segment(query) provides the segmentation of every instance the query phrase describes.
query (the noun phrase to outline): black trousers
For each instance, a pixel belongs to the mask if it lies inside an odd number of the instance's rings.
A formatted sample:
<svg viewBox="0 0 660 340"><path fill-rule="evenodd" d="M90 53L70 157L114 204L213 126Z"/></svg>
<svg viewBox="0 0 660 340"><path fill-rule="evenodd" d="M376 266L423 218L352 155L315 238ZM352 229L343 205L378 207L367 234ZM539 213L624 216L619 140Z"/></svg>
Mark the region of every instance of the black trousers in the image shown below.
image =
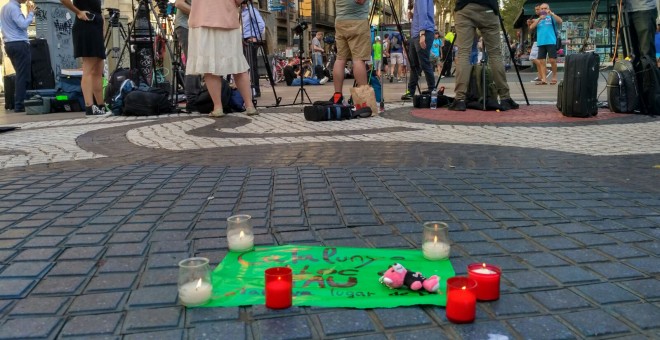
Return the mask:
<svg viewBox="0 0 660 340"><path fill-rule="evenodd" d="M250 68L249 72L252 86L255 94L260 95L259 77L257 53L258 47L256 43L246 40L243 46L243 51Z"/></svg>
<svg viewBox="0 0 660 340"><path fill-rule="evenodd" d="M26 93L31 83L31 57L30 46L28 42L19 41L15 42L5 42L5 50L16 72L15 98L14 111L20 111L25 110L24 102L26 98Z"/></svg>

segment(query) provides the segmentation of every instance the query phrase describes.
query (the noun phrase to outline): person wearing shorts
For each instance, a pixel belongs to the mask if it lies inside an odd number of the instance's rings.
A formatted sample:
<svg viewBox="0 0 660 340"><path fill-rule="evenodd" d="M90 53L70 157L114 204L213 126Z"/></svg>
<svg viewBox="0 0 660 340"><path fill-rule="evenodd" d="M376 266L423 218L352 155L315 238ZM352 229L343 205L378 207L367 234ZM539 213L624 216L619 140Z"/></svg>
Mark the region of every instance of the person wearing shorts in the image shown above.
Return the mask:
<svg viewBox="0 0 660 340"><path fill-rule="evenodd" d="M557 32L554 30L563 22L561 18L551 11L549 5L546 3L542 3L540 7L539 17L532 22L529 29L536 29L537 33L538 53L538 59L542 62L536 65L539 65L541 80L539 84L543 85L548 83L546 74L547 72L547 67L545 62L543 62L547 57L552 69L552 78L549 83L552 84L557 84L557 64L556 60L557 54L556 44Z"/></svg>
<svg viewBox="0 0 660 340"><path fill-rule="evenodd" d="M391 80L393 80L396 76L398 81L401 81L401 76L403 72L404 57L403 56L403 39L399 33L393 33L390 42L390 64L392 76Z"/></svg>
<svg viewBox="0 0 660 340"><path fill-rule="evenodd" d="M335 92L331 100L334 104L339 104L343 103L343 83L345 76L344 72L345 66L348 60L352 61L353 69L353 73L357 86L368 85L366 65L365 62L371 60L371 41L370 26L368 20L370 7L368 0L336 0L335 36L337 49L337 59L333 68L333 80Z"/></svg>

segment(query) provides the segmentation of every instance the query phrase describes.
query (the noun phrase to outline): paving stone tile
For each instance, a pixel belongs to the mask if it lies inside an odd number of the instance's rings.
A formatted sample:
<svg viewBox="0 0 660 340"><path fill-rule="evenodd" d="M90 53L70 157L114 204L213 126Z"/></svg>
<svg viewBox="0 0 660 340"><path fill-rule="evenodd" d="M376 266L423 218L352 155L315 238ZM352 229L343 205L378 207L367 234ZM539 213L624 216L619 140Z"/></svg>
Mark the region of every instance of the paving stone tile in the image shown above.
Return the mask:
<svg viewBox="0 0 660 340"><path fill-rule="evenodd" d="M297 232L283 232L279 233L279 237L284 244L291 243L297 243L303 241L317 241L316 236L310 231L299 231Z"/></svg>
<svg viewBox="0 0 660 340"><path fill-rule="evenodd" d="M103 274L93 277L87 286L85 290L86 293L107 291L120 290L127 290L131 289L138 275L134 273L111 273L109 274Z"/></svg>
<svg viewBox="0 0 660 340"><path fill-rule="evenodd" d="M228 307L226 308L201 308L187 309L186 312L187 317L186 320L188 324L193 324L207 322L211 322L225 320L238 320L240 317L240 311L239 307Z"/></svg>
<svg viewBox="0 0 660 340"><path fill-rule="evenodd" d="M607 235L611 237L626 243L639 242L653 241L654 239L644 234L632 231L622 231L620 232L612 232Z"/></svg>
<svg viewBox="0 0 660 340"><path fill-rule="evenodd" d="M141 257L122 257L120 258L105 258L99 261L99 266L98 273L109 273L132 272L136 272L140 270L145 259Z"/></svg>
<svg viewBox="0 0 660 340"><path fill-rule="evenodd" d="M82 313L105 312L121 310L127 293L123 292L109 292L111 293L88 294L80 295L76 297L68 308L67 312L75 314Z"/></svg>
<svg viewBox="0 0 660 340"><path fill-rule="evenodd" d="M189 257L189 253L172 252L174 253L164 253L154 254L150 255L146 267L150 269L159 268L178 267L178 264L180 261Z"/></svg>
<svg viewBox="0 0 660 340"><path fill-rule="evenodd" d="M17 262L9 264L6 268L0 272L0 281L8 278L38 278L42 277L52 268L53 264L52 262L27 261L25 262Z"/></svg>
<svg viewBox="0 0 660 340"><path fill-rule="evenodd" d="M153 269L149 269L144 271L140 277L140 281L139 286L142 287L159 286L177 284L178 276L178 268L174 268ZM224 257L218 257L218 259L222 259Z"/></svg>
<svg viewBox="0 0 660 340"><path fill-rule="evenodd" d="M108 236L105 234L82 234L78 235L73 235L69 237L65 243L68 246L75 246L96 245L101 245L105 243L104 241Z"/></svg>
<svg viewBox="0 0 660 340"><path fill-rule="evenodd" d="M378 317L385 329L389 329L401 327L414 327L433 324L432 319L422 309L415 307L397 307L399 308L383 309L374 309L374 312Z"/></svg>
<svg viewBox="0 0 660 340"><path fill-rule="evenodd" d="M0 263L8 262L10 258L12 258L16 253L16 251L14 250L0 250Z"/></svg>
<svg viewBox="0 0 660 340"><path fill-rule="evenodd" d="M562 283L566 285L576 283L583 283L597 281L601 279L598 276L580 267L574 266L562 266L560 267L551 267L543 268L542 270Z"/></svg>
<svg viewBox="0 0 660 340"><path fill-rule="evenodd" d="M277 318L259 320L256 322L257 330L256 338L271 339L309 339L313 338L312 327L310 326L310 322L306 316L303 315L299 316L289 316Z"/></svg>
<svg viewBox="0 0 660 340"><path fill-rule="evenodd" d="M128 302L128 306L131 308L144 307L154 307L175 305L178 302L177 285L168 285L170 286L152 287L140 288L131 292Z"/></svg>
<svg viewBox="0 0 660 340"><path fill-rule="evenodd" d="M648 303L640 304L617 306L613 309L618 313L638 327L645 330L652 329L656 329L660 328L660 318L657 317L660 315L660 307L654 304Z"/></svg>
<svg viewBox="0 0 660 340"><path fill-rule="evenodd" d="M467 243L453 244L452 248L460 249L464 250L466 254L473 256L493 256L505 254L502 250L492 244L484 242L470 242L472 243Z"/></svg>
<svg viewBox="0 0 660 340"><path fill-rule="evenodd" d="M642 243L637 243L636 246L648 252L657 256L660 256L660 242L640 242Z"/></svg>
<svg viewBox="0 0 660 340"><path fill-rule="evenodd" d="M517 257L513 256L498 256L500 257L476 258L474 262L485 263L491 263L495 264L505 271L509 271L526 270L530 268L526 265L525 265L523 261Z"/></svg>
<svg viewBox="0 0 660 340"><path fill-rule="evenodd" d="M68 297L28 297L18 301L9 314L10 317L17 316L26 316L30 315L39 316L61 315L70 300Z"/></svg>
<svg viewBox="0 0 660 340"><path fill-rule="evenodd" d="M13 261L49 261L54 259L60 253L61 249L59 248L36 248L34 249L26 249L22 251L15 257L14 257Z"/></svg>
<svg viewBox="0 0 660 340"><path fill-rule="evenodd" d="M602 246L595 248L614 258L626 258L641 257L645 257L649 254L631 245L612 245L610 246Z"/></svg>
<svg viewBox="0 0 660 340"><path fill-rule="evenodd" d="M639 301L639 298L633 294L615 284L607 282L608 283L602 283L590 285L579 286L575 288L584 295L600 304L607 304L628 302Z"/></svg>
<svg viewBox="0 0 660 340"><path fill-rule="evenodd" d="M559 251L556 253L579 264L585 263L598 262L602 262L609 261L609 259L600 253L591 249L576 249L572 250L565 250Z"/></svg>
<svg viewBox="0 0 660 340"><path fill-rule="evenodd" d="M502 240L521 239L524 237L519 233L513 230L495 229L492 230L483 230L482 233L494 240Z"/></svg>
<svg viewBox="0 0 660 340"><path fill-rule="evenodd" d="M660 298L660 281L656 279L650 278L649 279L631 280L621 282L621 284L627 287L644 298L645 299L653 299Z"/></svg>
<svg viewBox="0 0 660 340"><path fill-rule="evenodd" d="M87 315L74 316L67 320L61 332L61 336L65 337L72 336L84 336L102 334L112 334L119 327L122 317L122 313L109 313L105 314Z"/></svg>
<svg viewBox="0 0 660 340"><path fill-rule="evenodd" d="M489 339L496 338L496 336L500 336L501 338L506 337L510 339L514 338L509 331L507 326L501 321L483 321L477 323L467 324L458 326L458 325L452 326L456 331L460 335L462 339Z"/></svg>
<svg viewBox="0 0 660 340"><path fill-rule="evenodd" d="M186 332L182 329L176 329L172 330L163 331L147 332L143 332L125 335L123 338L125 340L181 340L185 339L185 334Z"/></svg>
<svg viewBox="0 0 660 340"><path fill-rule="evenodd" d="M575 310L587 308L592 306L586 300L574 293L565 289L560 290L552 290L529 293L530 296L550 311L569 310Z"/></svg>
<svg viewBox="0 0 660 340"><path fill-rule="evenodd" d="M2 332L0 332L0 339L17 339L40 338L49 338L55 336L62 325L62 319L59 317L21 317L23 318L9 319L2 326Z"/></svg>
<svg viewBox="0 0 660 340"><path fill-rule="evenodd" d="M112 237L106 242L110 244L119 243L121 244L126 243L140 243L145 241L148 236L148 232L120 232L118 233L114 233Z"/></svg>
<svg viewBox="0 0 660 340"><path fill-rule="evenodd" d="M334 228L332 229L327 229L317 230L316 233L320 238L324 240L335 239L348 238L352 238L356 236L353 231L355 229L343 228Z"/></svg>
<svg viewBox="0 0 660 340"><path fill-rule="evenodd" d="M512 319L507 321L515 331L519 333L523 338L530 339L573 339L577 337L570 331L571 330L552 316L537 316L535 317L531 317Z"/></svg>
<svg viewBox="0 0 660 340"><path fill-rule="evenodd" d="M41 237L33 237L28 240L22 244L22 248L42 248L57 247L67 237L61 236L43 236Z"/></svg>
<svg viewBox="0 0 660 340"><path fill-rule="evenodd" d="M587 337L596 336L603 336L615 334L627 333L631 331L631 330L628 326L602 310L585 310L587 311L582 311L566 313L560 315L565 321L577 329L582 335Z"/></svg>
<svg viewBox="0 0 660 340"><path fill-rule="evenodd" d="M141 256L145 254L148 248L148 243L131 243L129 244L114 244L110 245L104 255L106 257L112 257L135 256Z"/></svg>
<svg viewBox="0 0 660 340"><path fill-rule="evenodd" d="M372 244L377 248L411 248L412 246L406 239L400 236L395 235L387 236L377 236L367 237L366 240Z"/></svg>
<svg viewBox="0 0 660 340"><path fill-rule="evenodd" d="M542 250L542 249L533 243L527 240L522 239L520 240L498 240L494 242L508 252L513 253L529 253L538 252Z"/></svg>
<svg viewBox="0 0 660 340"><path fill-rule="evenodd" d="M53 277L47 276L45 278L39 281L39 282L32 292L32 294L43 295L73 295L79 291L87 280L87 277L81 276Z"/></svg>
<svg viewBox="0 0 660 340"><path fill-rule="evenodd" d="M92 225L88 225L78 229L76 232L76 235L87 234L99 234L108 233L114 230L117 226L117 224L94 224Z"/></svg>
<svg viewBox="0 0 660 340"><path fill-rule="evenodd" d="M439 329L436 327L432 328L407 330L398 332L392 334L395 340L405 340L428 339L433 339L442 340L451 339L446 334L446 332L442 332L442 329Z"/></svg>
<svg viewBox="0 0 660 340"><path fill-rule="evenodd" d="M370 225L378 224L379 222L376 217L371 214L359 214L361 215L353 214L347 214L344 212L343 218L347 226L351 226ZM402 221L405 222L407 221Z"/></svg>
<svg viewBox="0 0 660 340"><path fill-rule="evenodd" d="M644 276L642 273L621 263L592 263L587 265L590 269L611 280L614 279L621 279L640 278Z"/></svg>
<svg viewBox="0 0 660 340"><path fill-rule="evenodd" d="M196 339L217 339L217 334L222 334L229 339L247 339L248 336L246 324L239 321L221 321L223 322L204 323L198 324L190 331L191 333L190 337Z"/></svg>
<svg viewBox="0 0 660 340"><path fill-rule="evenodd" d="M524 295L522 294L501 294L499 300L490 303L490 308L492 308L496 316L500 317L503 316L512 316L524 314L536 314L540 312L539 308Z"/></svg>
<svg viewBox="0 0 660 340"><path fill-rule="evenodd" d="M52 277L57 276L87 275L94 271L96 268L97 261L91 260L82 260L80 261L60 261L56 263L55 267L48 272L48 276Z"/></svg>
<svg viewBox="0 0 660 340"><path fill-rule="evenodd" d="M476 231L458 231L456 232L450 231L450 239L455 242L459 244L466 242L483 242L487 240L480 232ZM414 231L418 233L422 230L419 225L415 225Z"/></svg>
<svg viewBox="0 0 660 340"><path fill-rule="evenodd" d="M510 282L516 287L522 290L538 289L547 288L555 288L558 286L556 282L541 272L534 270L528 271L506 273L503 273L502 276Z"/></svg>
<svg viewBox="0 0 660 340"><path fill-rule="evenodd" d="M367 243L360 239L351 238L353 239L343 239L327 240L323 242L323 245L327 246L344 247L367 247Z"/></svg>
<svg viewBox="0 0 660 340"><path fill-rule="evenodd" d="M327 336L331 336L352 333L375 331L375 327L365 310L343 310L319 314L318 317L322 327L323 333Z"/></svg>
<svg viewBox="0 0 660 340"><path fill-rule="evenodd" d="M127 312L123 327L124 328L123 332L128 333L150 330L161 330L180 326L182 317L182 307L168 307L164 308L130 310ZM219 334L227 334L223 332L218 332L213 335L216 336Z"/></svg>
<svg viewBox="0 0 660 340"><path fill-rule="evenodd" d="M103 246L93 246L89 247L69 247L58 257L58 261L67 260L91 260L100 258L101 255L105 249Z"/></svg>

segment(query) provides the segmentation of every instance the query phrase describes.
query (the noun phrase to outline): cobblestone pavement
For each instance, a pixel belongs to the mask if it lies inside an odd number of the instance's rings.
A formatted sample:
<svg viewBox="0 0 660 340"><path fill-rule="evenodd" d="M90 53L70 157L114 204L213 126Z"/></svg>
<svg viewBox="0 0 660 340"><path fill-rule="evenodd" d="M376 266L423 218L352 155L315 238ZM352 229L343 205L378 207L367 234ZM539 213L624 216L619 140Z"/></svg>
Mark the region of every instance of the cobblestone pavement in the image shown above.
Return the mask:
<svg viewBox="0 0 660 340"><path fill-rule="evenodd" d="M298 107L264 109L258 118L235 114L217 120L198 115L175 115L156 117L37 120L16 123L20 129L0 135L0 339L53 338L114 339L339 339L488 339L496 335L529 339L618 338L640 339L660 337L660 185L660 123L657 118L629 115L612 115L590 120L540 119L499 119L493 113L469 112L452 118L447 111L413 111L404 104L392 104L381 117L341 122L306 123ZM177 261L190 256L206 256L215 265L226 255L225 218L238 212L253 215L260 245L291 244L394 248L419 248L422 221L447 220L453 245L451 260L458 274L464 274L467 263L486 261L503 267L502 297L497 302L479 303L476 322L465 326L448 323L443 309L430 306L366 310L295 307L280 312L261 307L183 309L176 301ZM547 104L540 111L554 110Z"/></svg>

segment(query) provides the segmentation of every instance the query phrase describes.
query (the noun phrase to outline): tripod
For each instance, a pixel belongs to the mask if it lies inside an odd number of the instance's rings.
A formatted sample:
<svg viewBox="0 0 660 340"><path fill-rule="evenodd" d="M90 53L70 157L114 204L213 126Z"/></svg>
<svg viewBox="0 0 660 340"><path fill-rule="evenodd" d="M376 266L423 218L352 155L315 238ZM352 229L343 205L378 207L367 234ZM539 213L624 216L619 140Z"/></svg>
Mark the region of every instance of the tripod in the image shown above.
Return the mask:
<svg viewBox="0 0 660 340"><path fill-rule="evenodd" d="M185 85L184 77L185 73L183 67L182 54L181 47L179 43L179 38L174 28L171 15L169 15L162 7L159 12L163 15L162 19L166 21L167 30L163 33L171 32L172 44L174 45L173 52L170 53L170 57L173 75L172 74L171 92L171 99L173 107L177 107L179 91L180 89L185 91ZM165 44L169 44L166 41Z"/></svg>
<svg viewBox="0 0 660 340"><path fill-rule="evenodd" d="M118 68L122 66L122 62L120 52L120 41L126 41L128 36L123 24L119 21L120 13L119 9L112 8L108 8L109 16L108 27L104 39L104 45L106 49L106 55L116 59L114 66Z"/></svg>
<svg viewBox="0 0 660 340"><path fill-rule="evenodd" d="M303 46L303 40L301 35L298 55L300 62L299 76L300 82L300 87L294 99L293 104L296 104L299 95L301 100L300 104L305 104L305 96L311 105L312 102L304 86L303 58L304 53Z"/></svg>
<svg viewBox="0 0 660 340"><path fill-rule="evenodd" d="M247 39L245 43L244 49L246 52L246 58L250 66L250 74L251 88L253 93L252 100L255 107L257 106L257 101L255 97L255 92L259 87L258 66L257 57L261 51L261 53L269 82L271 86L275 100L275 106L279 106L282 98L277 96L272 70L264 49L263 38L255 10L254 6L250 4L248 0L244 0L243 5L247 7L241 11L247 11L250 30L258 41L256 42ZM244 30L243 16L241 12L241 26ZM242 32L244 37L246 32Z"/></svg>

